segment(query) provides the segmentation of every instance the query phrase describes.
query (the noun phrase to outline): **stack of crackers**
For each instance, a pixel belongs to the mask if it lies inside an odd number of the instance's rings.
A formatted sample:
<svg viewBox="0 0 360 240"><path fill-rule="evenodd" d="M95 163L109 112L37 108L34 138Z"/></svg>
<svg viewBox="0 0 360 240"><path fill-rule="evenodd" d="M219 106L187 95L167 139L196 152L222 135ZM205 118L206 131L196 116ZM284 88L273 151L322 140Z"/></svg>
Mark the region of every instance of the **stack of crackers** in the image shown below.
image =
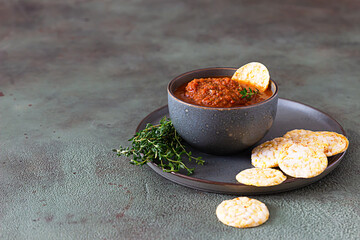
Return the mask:
<svg viewBox="0 0 360 240"><path fill-rule="evenodd" d="M247 169L239 173L236 177L237 181L244 184L258 186L271 186L279 184L287 179L283 173L289 176L297 178L309 178L317 176L323 172L327 168L328 162L328 157L344 152L348 147L349 142L346 137L338 133L325 131L314 131L301 129L297 129L288 132L282 137L275 138L260 145L253 149L251 157L252 165L256 168ZM278 167L280 170L274 169Z"/></svg>

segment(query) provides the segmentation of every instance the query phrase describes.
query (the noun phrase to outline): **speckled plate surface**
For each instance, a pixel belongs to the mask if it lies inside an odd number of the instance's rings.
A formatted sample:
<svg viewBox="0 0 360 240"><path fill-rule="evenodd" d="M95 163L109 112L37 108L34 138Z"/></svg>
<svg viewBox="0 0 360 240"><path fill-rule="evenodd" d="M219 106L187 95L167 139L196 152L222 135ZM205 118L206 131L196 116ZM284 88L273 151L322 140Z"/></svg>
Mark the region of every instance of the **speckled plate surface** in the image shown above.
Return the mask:
<svg viewBox="0 0 360 240"><path fill-rule="evenodd" d="M163 172L155 163L147 163L152 170L169 180L181 185L195 189L210 192L229 194L245 194L249 195L268 194L292 190L311 184L319 180L335 169L342 159L346 152L328 158L328 166L324 172L316 177L307 179L294 178L290 177L285 181L279 185L267 187L259 187L249 186L238 183L235 178L236 174L242 170L253 167L251 164L251 148L235 155L227 156L217 156L203 153L189 146L186 147L192 151L194 156L202 156L206 163L205 165L199 166L194 163L186 164L190 167L195 167L195 173L188 177L185 172L175 173L169 173ZM346 135L344 130L338 122L326 114L312 107L293 101L279 98L277 115L271 129L260 142L255 145L255 146L273 138L281 136L291 129L307 129L316 131L320 130L325 131L333 131ZM161 118L168 115L168 110L167 105L156 110L143 119L135 131L143 130L147 123L157 124Z"/></svg>

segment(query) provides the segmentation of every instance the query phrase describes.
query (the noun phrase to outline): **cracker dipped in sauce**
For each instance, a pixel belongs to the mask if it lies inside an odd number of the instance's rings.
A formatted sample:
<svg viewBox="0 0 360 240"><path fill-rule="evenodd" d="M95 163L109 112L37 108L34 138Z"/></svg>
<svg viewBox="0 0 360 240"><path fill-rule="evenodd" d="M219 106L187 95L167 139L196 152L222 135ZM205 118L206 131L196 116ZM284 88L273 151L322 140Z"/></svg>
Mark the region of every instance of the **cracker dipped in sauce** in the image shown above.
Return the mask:
<svg viewBox="0 0 360 240"><path fill-rule="evenodd" d="M265 66L260 63L250 63L243 66L236 71L232 77L228 76L218 77L200 78L194 79L188 83L186 83L181 86L174 92L175 96L185 102L201 106L210 107L226 108L248 106L261 102L271 97L273 93L269 87L270 77L269 73Z"/></svg>
<svg viewBox="0 0 360 240"><path fill-rule="evenodd" d="M232 77L232 79L240 83L241 84L246 84L251 86L257 89L261 92L265 92L268 88L270 80L270 75L268 70L263 64L256 62L251 62L241 67L236 71Z"/></svg>

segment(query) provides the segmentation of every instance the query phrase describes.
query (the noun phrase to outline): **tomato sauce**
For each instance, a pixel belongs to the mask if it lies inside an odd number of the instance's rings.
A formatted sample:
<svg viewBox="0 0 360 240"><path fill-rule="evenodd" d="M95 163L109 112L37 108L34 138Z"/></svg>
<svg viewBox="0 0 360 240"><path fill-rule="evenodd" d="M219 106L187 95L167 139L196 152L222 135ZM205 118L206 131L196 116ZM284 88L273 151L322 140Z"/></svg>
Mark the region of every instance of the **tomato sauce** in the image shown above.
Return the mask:
<svg viewBox="0 0 360 240"><path fill-rule="evenodd" d="M258 103L267 99L272 96L272 92L269 88L264 92L259 92L256 94L254 94L250 97L243 97L243 94L241 92L245 87L249 93L249 86L241 85L236 81L232 80L231 77L215 77L213 78L203 78L195 79L188 83L184 84L174 91L174 95L179 99L185 102L201 106L210 107L216 107L223 108L236 107L247 106ZM251 88L252 90L257 91L252 86Z"/></svg>

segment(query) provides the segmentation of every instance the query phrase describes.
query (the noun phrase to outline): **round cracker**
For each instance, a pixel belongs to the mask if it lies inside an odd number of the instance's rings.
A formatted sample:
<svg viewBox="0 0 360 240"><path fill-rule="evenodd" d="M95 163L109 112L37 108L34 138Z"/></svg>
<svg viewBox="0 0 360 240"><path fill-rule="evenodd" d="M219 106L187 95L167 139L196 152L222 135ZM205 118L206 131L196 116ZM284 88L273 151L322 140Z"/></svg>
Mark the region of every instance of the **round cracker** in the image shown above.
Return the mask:
<svg viewBox="0 0 360 240"><path fill-rule="evenodd" d="M348 139L343 135L335 132L323 131L317 133L327 140L328 146L325 152L325 155L328 156L332 156L343 152L346 150L347 150L349 143Z"/></svg>
<svg viewBox="0 0 360 240"><path fill-rule="evenodd" d="M283 137L288 138L298 137L302 135L309 134L307 133L311 133L314 131L302 129L295 129L290 131L289 130L286 134L285 133Z"/></svg>
<svg viewBox="0 0 360 240"><path fill-rule="evenodd" d="M277 137L279 138L273 138L275 139L263 143L253 149L251 157L252 165L258 168L266 168L277 167L278 165L278 160L280 156L281 152L286 145L292 143L290 139L282 137Z"/></svg>
<svg viewBox="0 0 360 240"><path fill-rule="evenodd" d="M242 171L236 175L236 180L241 183L248 185L259 186L272 186L277 185L281 183L286 180L286 176L280 171L275 169L269 168L249 168L251 169L246 169Z"/></svg>
<svg viewBox="0 0 360 240"><path fill-rule="evenodd" d="M251 199L247 197L240 197L229 200L226 200L219 204L216 210L217 219L226 225L239 228L245 228L258 226L262 224L268 220L269 216L269 212L265 204L255 199Z"/></svg>
<svg viewBox="0 0 360 240"><path fill-rule="evenodd" d="M302 144L303 145L309 147L311 147L317 150L325 153L328 149L329 144L327 139L323 135L318 133L319 132L310 132L310 133L299 135L296 137L294 136L291 138L293 142Z"/></svg>
<svg viewBox="0 0 360 240"><path fill-rule="evenodd" d="M286 138L290 138L293 142L301 144L305 146L311 147L325 153L327 151L329 144L327 138L318 132L316 132L309 130L300 129L296 129L288 132L283 136Z"/></svg>
<svg viewBox="0 0 360 240"><path fill-rule="evenodd" d="M282 153L282 155L279 161L279 168L286 174L293 177L302 178L309 178L314 177L322 173L326 168L328 163L327 158L324 152L315 150L316 149L299 144L294 143L288 146Z"/></svg>
<svg viewBox="0 0 360 240"><path fill-rule="evenodd" d="M232 79L241 83L248 85L253 86L261 92L264 92L268 87L270 79L269 71L268 70L263 64L256 62L251 62L241 67L236 71L232 77Z"/></svg>

